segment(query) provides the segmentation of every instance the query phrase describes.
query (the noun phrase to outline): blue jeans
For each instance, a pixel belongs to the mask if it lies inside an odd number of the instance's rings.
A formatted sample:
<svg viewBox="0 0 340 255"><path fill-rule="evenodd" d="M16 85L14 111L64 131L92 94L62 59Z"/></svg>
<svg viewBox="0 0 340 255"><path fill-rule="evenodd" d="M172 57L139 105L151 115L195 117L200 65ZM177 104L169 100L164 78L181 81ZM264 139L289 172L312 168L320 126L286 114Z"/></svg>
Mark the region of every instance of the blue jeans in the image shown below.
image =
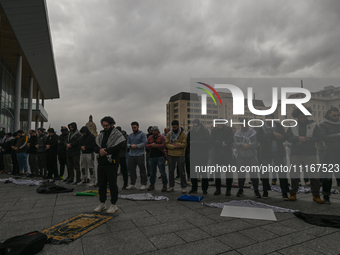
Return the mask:
<svg viewBox="0 0 340 255"><path fill-rule="evenodd" d="M28 171L28 165L27 158L28 154L26 153L17 153L17 158L19 166L19 171L24 170L25 173L29 172Z"/></svg>
<svg viewBox="0 0 340 255"><path fill-rule="evenodd" d="M168 182L167 177L165 170L165 160L163 156L161 157L157 157L149 158L150 177L150 181L151 185L154 185L156 181L157 165L161 174L162 180L163 185L167 185Z"/></svg>

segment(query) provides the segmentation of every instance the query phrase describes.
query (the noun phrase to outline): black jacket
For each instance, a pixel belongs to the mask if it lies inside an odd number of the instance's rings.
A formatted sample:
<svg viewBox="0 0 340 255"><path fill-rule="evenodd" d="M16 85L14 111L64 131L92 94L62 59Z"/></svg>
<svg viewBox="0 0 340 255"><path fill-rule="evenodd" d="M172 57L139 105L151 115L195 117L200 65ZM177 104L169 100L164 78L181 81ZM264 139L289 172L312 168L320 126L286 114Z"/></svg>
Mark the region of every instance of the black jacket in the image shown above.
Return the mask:
<svg viewBox="0 0 340 255"><path fill-rule="evenodd" d="M331 150L339 152L340 150L340 125L336 123L331 122L333 121L324 120L319 124L321 132L322 140L324 141L327 148L327 150Z"/></svg>
<svg viewBox="0 0 340 255"><path fill-rule="evenodd" d="M52 136L48 135L46 142L46 145L50 145L50 148L48 149L46 149L46 154L49 155L57 155L58 151L58 138L59 136L55 134Z"/></svg>
<svg viewBox="0 0 340 255"><path fill-rule="evenodd" d="M29 147L27 152L30 154L37 154L37 148L35 147L37 144L38 140L38 136L36 134L35 136L31 136L29 139L28 143L30 144L30 147Z"/></svg>
<svg viewBox="0 0 340 255"><path fill-rule="evenodd" d="M41 153L45 152L45 149L47 136L43 133L43 134L37 136L37 143L39 146L38 150L37 148L37 153Z"/></svg>
<svg viewBox="0 0 340 255"><path fill-rule="evenodd" d="M126 157L127 147L127 135L125 131L122 132L122 133L126 140L125 141L124 148L121 149L119 153L119 157Z"/></svg>
<svg viewBox="0 0 340 255"><path fill-rule="evenodd" d="M210 141L210 135L208 130L201 124L199 124L200 126L199 130L197 131L193 128L191 128L189 134L188 132L187 141L187 146L190 146L190 157L191 161L196 161L191 163L195 164L193 165L207 164L208 158L208 151L209 147L208 145Z"/></svg>
<svg viewBox="0 0 340 255"><path fill-rule="evenodd" d="M106 156L101 156L99 155L98 161L98 165L102 166L105 165L113 165L119 163L119 155L121 150L124 149L126 142L127 141L124 141L113 147L107 148L106 147L107 142L109 137L111 133L114 128L112 128L107 131L109 132L101 131L101 133L105 133L104 134L101 146L99 147L96 143L95 149L95 153L99 153L100 149L102 148L106 148L106 153L107 151L108 155L112 155L112 162L110 163L107 158Z"/></svg>
<svg viewBox="0 0 340 255"><path fill-rule="evenodd" d="M63 134L61 134L58 138L58 155L61 155L66 154L66 143L65 145L66 140L68 137L68 132Z"/></svg>
<svg viewBox="0 0 340 255"><path fill-rule="evenodd" d="M86 126L83 126L80 131L80 133L86 133L84 136L83 134L80 140L80 147L85 146L85 150L83 151L82 149L82 153L85 154L93 153L94 152L94 148L96 144L95 140L96 138L89 130Z"/></svg>
<svg viewBox="0 0 340 255"><path fill-rule="evenodd" d="M279 139L274 135L272 131L265 132L263 128L261 127L256 130L257 132L257 139L259 143L260 141L260 154L262 159L271 160L272 158L272 149L273 141L276 141L277 147L278 152L281 157L284 158L286 154L285 151L283 144L286 140L286 135L285 131L283 127L279 122L275 122L276 126L276 128L275 132L281 134L283 137L283 139Z"/></svg>
<svg viewBox="0 0 340 255"><path fill-rule="evenodd" d="M74 122L73 122L68 125L68 128L71 130L70 127L73 127L73 130L74 131L70 131L67 138L65 142L65 146L67 144L71 144L71 148L67 148L67 152L66 153L68 157L80 156L81 152L80 145L80 140L82 136L80 132L77 129L77 124Z"/></svg>
<svg viewBox="0 0 340 255"><path fill-rule="evenodd" d="M231 164L232 156L232 148L234 140L234 135L232 130L231 127L224 125L222 128L216 127L211 131L211 139L214 149L214 159L216 163L222 165L226 165ZM228 146L223 146L223 140L227 145Z"/></svg>
<svg viewBox="0 0 340 255"><path fill-rule="evenodd" d="M307 121L306 123L302 125L298 123L299 127L299 136L295 136L292 131L292 127L288 128L287 132L286 133L287 137L287 141L291 143L291 155L316 155L316 148L315 146L317 142L321 140L321 133L320 129L318 125L315 126L312 136L309 141L301 143L300 144L299 137L300 136L306 136L308 127L308 125L313 123L313 121Z"/></svg>
<svg viewBox="0 0 340 255"><path fill-rule="evenodd" d="M1 153L6 154L10 154L12 153L12 149L11 145L12 147L12 142L13 138L10 140L6 141L3 145L4 152Z"/></svg>

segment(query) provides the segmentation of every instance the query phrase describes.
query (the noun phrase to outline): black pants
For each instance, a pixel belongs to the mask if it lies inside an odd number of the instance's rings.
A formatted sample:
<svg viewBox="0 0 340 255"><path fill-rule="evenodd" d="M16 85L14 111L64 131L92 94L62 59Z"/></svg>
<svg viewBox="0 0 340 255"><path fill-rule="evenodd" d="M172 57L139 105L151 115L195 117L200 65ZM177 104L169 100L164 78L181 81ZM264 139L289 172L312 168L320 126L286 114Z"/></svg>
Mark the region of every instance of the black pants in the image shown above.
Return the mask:
<svg viewBox="0 0 340 255"><path fill-rule="evenodd" d="M48 173L48 177L52 178L52 175L54 175L54 177L57 177L58 175L57 156L57 153L46 153L46 165Z"/></svg>
<svg viewBox="0 0 340 255"><path fill-rule="evenodd" d="M202 189L203 191L207 191L209 185L208 182L208 178L202 178ZM198 187L198 179L196 178L191 178L192 185L192 189L193 191L197 191Z"/></svg>
<svg viewBox="0 0 340 255"><path fill-rule="evenodd" d="M19 172L19 164L17 159L17 155L16 153L12 153L11 156L12 157L13 169L12 173L15 174L19 174L20 170Z"/></svg>
<svg viewBox="0 0 340 255"><path fill-rule="evenodd" d="M232 186L233 178L226 178L226 190L229 191L231 190ZM215 181L216 190L220 190L221 188L221 178L216 178Z"/></svg>
<svg viewBox="0 0 340 255"><path fill-rule="evenodd" d="M64 154L59 154L58 157L60 168L60 176L63 176L64 175L65 167L65 165L67 169L67 160L66 153L62 153Z"/></svg>
<svg viewBox="0 0 340 255"><path fill-rule="evenodd" d="M76 173L76 180L77 182L81 181L80 176L80 155L78 156L67 156L67 161L68 177L72 180L74 180L74 170Z"/></svg>
<svg viewBox="0 0 340 255"><path fill-rule="evenodd" d="M272 160L274 160L274 164L275 166L279 166L284 164L284 159L279 153L275 152L272 153L272 158L268 159L269 158L262 158L262 165L267 165L267 166L272 164ZM287 176L286 175L288 174L281 172L278 173L280 182L280 186L282 193L289 193L289 188ZM268 173L260 174L263 185L263 190L266 191L271 190L271 188L269 182L269 173L267 172Z"/></svg>
<svg viewBox="0 0 340 255"><path fill-rule="evenodd" d="M38 161L37 154L34 154L30 153L29 156L29 164L31 172L33 175L37 175L39 174L39 170Z"/></svg>
<svg viewBox="0 0 340 255"><path fill-rule="evenodd" d="M187 178L190 178L190 155L189 153L185 153L185 166L186 170Z"/></svg>
<svg viewBox="0 0 340 255"><path fill-rule="evenodd" d="M40 171L40 175L42 175L42 176L48 173L45 172L47 172L46 167L46 157L45 152L39 152L37 153L38 159L38 163Z"/></svg>
<svg viewBox="0 0 340 255"><path fill-rule="evenodd" d="M111 202L112 204L116 204L118 197L117 175L118 169L118 164L115 164L111 165L103 165L105 166L98 165L98 175L99 195L99 199L101 203L105 203L105 202L107 198L107 184L109 184L110 191L111 195Z"/></svg>
<svg viewBox="0 0 340 255"><path fill-rule="evenodd" d="M119 162L121 169L121 170L123 177L124 182L124 186L127 186L128 184L128 173L127 169L126 160L125 154L124 156L120 157Z"/></svg>

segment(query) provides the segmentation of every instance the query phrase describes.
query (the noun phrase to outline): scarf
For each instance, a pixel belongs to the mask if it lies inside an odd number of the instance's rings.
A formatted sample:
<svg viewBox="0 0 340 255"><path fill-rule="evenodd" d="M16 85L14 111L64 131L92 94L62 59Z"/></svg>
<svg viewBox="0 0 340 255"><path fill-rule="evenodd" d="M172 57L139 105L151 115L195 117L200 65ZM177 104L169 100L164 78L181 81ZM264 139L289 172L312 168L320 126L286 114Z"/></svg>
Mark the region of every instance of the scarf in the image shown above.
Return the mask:
<svg viewBox="0 0 340 255"><path fill-rule="evenodd" d="M74 131L69 133L68 137L68 141L69 141L76 135L81 133L77 130Z"/></svg>
<svg viewBox="0 0 340 255"><path fill-rule="evenodd" d="M180 126L177 133L175 133L172 129L170 135L170 140L175 142L176 141L177 141L180 134L182 130L182 129Z"/></svg>
<svg viewBox="0 0 340 255"><path fill-rule="evenodd" d="M332 125L340 125L340 120L336 122L335 122L331 120L325 119L319 124L324 123L328 123Z"/></svg>
<svg viewBox="0 0 340 255"><path fill-rule="evenodd" d="M242 128L241 128L237 130L235 134L236 137L240 137L243 138L243 143L250 144L251 142L250 143L250 138L256 135L257 134L255 130L251 128L247 128L249 129L245 132L242 131Z"/></svg>
<svg viewBox="0 0 340 255"><path fill-rule="evenodd" d="M120 131L115 128L114 127L110 134L106 145L106 148L114 147L115 146L126 140L124 136ZM101 148L101 146L103 138L105 132L101 132L96 139L96 143L99 148ZM111 164L112 162L112 155L106 155L107 159Z"/></svg>
<svg viewBox="0 0 340 255"><path fill-rule="evenodd" d="M273 123L273 126L270 125L266 122L264 122L264 126L263 124L262 128L265 133L270 132L275 132L276 130L276 124L275 122L271 122Z"/></svg>

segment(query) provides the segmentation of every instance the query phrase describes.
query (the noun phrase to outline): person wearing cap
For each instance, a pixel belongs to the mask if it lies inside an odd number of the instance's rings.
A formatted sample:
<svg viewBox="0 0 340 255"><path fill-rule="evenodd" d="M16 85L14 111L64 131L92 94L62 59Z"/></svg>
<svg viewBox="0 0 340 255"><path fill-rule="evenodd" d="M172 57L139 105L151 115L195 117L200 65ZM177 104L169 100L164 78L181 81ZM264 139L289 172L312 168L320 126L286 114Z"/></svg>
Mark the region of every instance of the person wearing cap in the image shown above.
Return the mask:
<svg viewBox="0 0 340 255"><path fill-rule="evenodd" d="M165 144L165 140L164 136L160 134L158 126L153 126L151 130L152 130L152 136L149 136L148 140L147 141L146 148L150 150L149 164L150 168L150 185L148 189L146 190L150 191L155 189L156 176L157 170L157 166L158 166L162 179L163 187L161 191L164 192L167 190L167 186L168 182L166 173L165 168L165 159L166 155Z"/></svg>
<svg viewBox="0 0 340 255"><path fill-rule="evenodd" d="M80 144L80 140L82 136L80 132L77 129L77 125L74 121L68 125L68 127L70 131L67 138L65 142L66 146L67 163L68 169L68 175L71 179L67 182L68 184L72 183L72 185L76 185L80 183L81 182L80 175L80 157L81 153ZM74 181L74 178L74 172L76 173L76 177Z"/></svg>
<svg viewBox="0 0 340 255"><path fill-rule="evenodd" d="M37 150L38 163L40 172L39 176L43 178L46 174L47 176L46 162L46 158L45 151L46 145L45 145L47 138L47 137L45 134L45 129L41 127L37 129L38 135L37 142L36 146Z"/></svg>
<svg viewBox="0 0 340 255"><path fill-rule="evenodd" d="M180 172L181 182L182 193L186 193L186 188L187 186L185 170L184 166L185 162L185 150L187 146L187 136L183 129L179 127L179 122L175 119L172 123L172 130L168 134L165 143L168 150L169 174L169 187L166 192L170 192L174 191L175 181L174 174L177 162L177 164Z"/></svg>
<svg viewBox="0 0 340 255"><path fill-rule="evenodd" d="M129 134L127 142L127 146L130 150L129 155L129 164L130 180L130 184L127 188L128 190L136 188L135 185L137 178L136 167L138 166L140 170L140 178L141 186L140 191L146 190L147 181L147 177L145 165L145 156L144 158L145 151L145 147L147 140L146 134L139 130L139 122L135 121L131 123L131 127L133 132Z"/></svg>
<svg viewBox="0 0 340 255"><path fill-rule="evenodd" d="M58 154L58 135L56 135L54 129L49 127L48 132L48 136L46 140L46 163L48 174L46 178L50 179L54 178L56 180L60 180L58 173L57 152Z"/></svg>
<svg viewBox="0 0 340 255"><path fill-rule="evenodd" d="M58 157L60 172L60 178L63 179L64 182L70 181L69 175L67 178L64 178L65 168L66 166L66 172L67 170L67 164L66 147L65 142L68 136L68 129L66 126L62 126L60 132L61 130L61 134L58 138Z"/></svg>
<svg viewBox="0 0 340 255"><path fill-rule="evenodd" d="M120 152L126 148L126 140L122 133L114 127L115 123L114 118L107 116L101 119L101 125L103 126L104 130L100 133L96 139L95 153L97 153L98 165L98 174L99 196L100 203L94 210L95 213L98 213L106 209L107 189L107 185L109 185L111 196L111 205L106 213L110 214L115 213L118 209L116 204L118 199L118 192L117 179L119 163L119 158Z"/></svg>
<svg viewBox="0 0 340 255"><path fill-rule="evenodd" d="M79 182L79 185L83 183L89 183L90 187L95 185L96 183L96 178L94 164L94 153L95 141L96 137L91 133L87 126L83 126L80 130L80 132L82 136L80 140L81 152L82 150L81 157L81 170L82 180L80 184Z"/></svg>
<svg viewBox="0 0 340 255"><path fill-rule="evenodd" d="M29 163L31 174L27 177L33 177L38 176L39 172L39 168L37 154L37 148L35 147L37 144L37 138L38 140L37 134L35 130L30 130L29 133L30 133L30 137L27 144L29 157Z"/></svg>
<svg viewBox="0 0 340 255"><path fill-rule="evenodd" d="M191 176L192 188L189 192L189 194L197 193L198 185L198 177L202 177L202 190L204 195L208 194L207 193L208 185L208 177L205 172L201 174L195 172L195 166L207 166L208 162L208 145L210 137L209 132L200 122L198 119L194 119L193 123L193 127L188 134L187 141L187 145L190 151L190 156Z"/></svg>

